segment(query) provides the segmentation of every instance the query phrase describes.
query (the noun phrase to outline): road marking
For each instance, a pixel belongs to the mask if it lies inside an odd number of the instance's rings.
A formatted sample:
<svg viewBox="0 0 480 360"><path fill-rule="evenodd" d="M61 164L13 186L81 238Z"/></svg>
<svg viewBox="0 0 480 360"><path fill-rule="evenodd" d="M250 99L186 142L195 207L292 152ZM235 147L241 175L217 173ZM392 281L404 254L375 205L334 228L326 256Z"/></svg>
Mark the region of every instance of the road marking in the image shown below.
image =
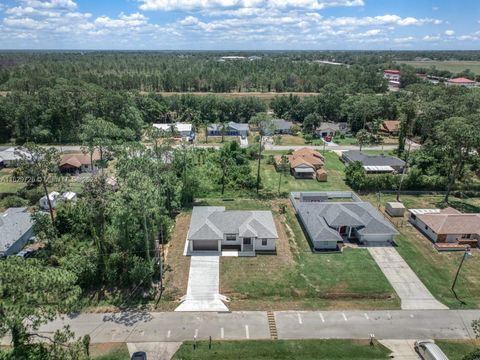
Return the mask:
<svg viewBox="0 0 480 360"><path fill-rule="evenodd" d="M346 317L345 313L342 313L342 315L345 321L347 321L347 317Z"/></svg>
<svg viewBox="0 0 480 360"><path fill-rule="evenodd" d="M221 331L221 339L224 339L224 329L222 326Z"/></svg>
<svg viewBox="0 0 480 360"><path fill-rule="evenodd" d="M365 316L366 320L369 320L369 317L367 313L364 313L364 318Z"/></svg>
<svg viewBox="0 0 480 360"><path fill-rule="evenodd" d="M319 313L319 315L323 323L325 322L325 321L324 317L322 313Z"/></svg>
<svg viewBox="0 0 480 360"><path fill-rule="evenodd" d="M198 329L195 329L195 332L194 337L197 338L198 338Z"/></svg>
<svg viewBox="0 0 480 360"><path fill-rule="evenodd" d="M168 330L167 334L167 338L170 338L171 336L171 330Z"/></svg>
<svg viewBox="0 0 480 360"><path fill-rule="evenodd" d="M249 339L250 337L249 333L249 329L248 325L245 325L246 338Z"/></svg>
<svg viewBox="0 0 480 360"><path fill-rule="evenodd" d="M298 319L299 324L303 324L303 323L300 313L297 313Z"/></svg>

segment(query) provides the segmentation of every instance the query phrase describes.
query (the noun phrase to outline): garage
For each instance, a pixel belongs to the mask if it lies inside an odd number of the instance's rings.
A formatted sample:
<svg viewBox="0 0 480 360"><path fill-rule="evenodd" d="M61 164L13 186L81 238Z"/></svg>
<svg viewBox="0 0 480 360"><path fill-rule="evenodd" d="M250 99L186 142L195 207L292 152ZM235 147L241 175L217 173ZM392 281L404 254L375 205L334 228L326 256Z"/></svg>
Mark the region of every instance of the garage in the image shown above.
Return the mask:
<svg viewBox="0 0 480 360"><path fill-rule="evenodd" d="M218 240L194 240L193 243L193 251L218 251Z"/></svg>

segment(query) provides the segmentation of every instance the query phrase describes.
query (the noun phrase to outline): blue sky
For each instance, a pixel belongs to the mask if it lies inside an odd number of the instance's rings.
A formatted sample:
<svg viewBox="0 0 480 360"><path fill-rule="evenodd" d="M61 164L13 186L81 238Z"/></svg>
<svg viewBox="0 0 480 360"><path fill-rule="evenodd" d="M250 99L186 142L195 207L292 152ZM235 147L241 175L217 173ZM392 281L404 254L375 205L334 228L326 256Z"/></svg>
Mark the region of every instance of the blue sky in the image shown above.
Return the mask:
<svg viewBox="0 0 480 360"><path fill-rule="evenodd" d="M108 49L149 50L189 49L194 50L260 50L361 49L480 49L480 0L207 0L0 0L0 49Z"/></svg>

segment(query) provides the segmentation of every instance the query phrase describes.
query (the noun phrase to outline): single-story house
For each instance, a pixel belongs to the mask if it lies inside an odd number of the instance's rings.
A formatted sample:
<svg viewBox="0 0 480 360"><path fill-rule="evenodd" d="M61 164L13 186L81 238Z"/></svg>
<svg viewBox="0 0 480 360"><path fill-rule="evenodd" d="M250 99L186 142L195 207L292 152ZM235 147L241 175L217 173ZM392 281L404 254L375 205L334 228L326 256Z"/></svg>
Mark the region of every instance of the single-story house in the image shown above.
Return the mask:
<svg viewBox="0 0 480 360"><path fill-rule="evenodd" d="M360 151L354 150L342 152L342 159L346 165L357 161L361 162L363 166L367 173L385 173L402 172L406 164L404 161L396 157L383 155L372 155L366 154Z"/></svg>
<svg viewBox="0 0 480 360"><path fill-rule="evenodd" d="M53 209L57 207L57 202L61 200L61 196L59 192L53 191L48 194L48 196L47 200L47 196L43 196L39 201L40 208L43 210L49 210L49 206L48 201L49 198L51 205Z"/></svg>
<svg viewBox="0 0 480 360"><path fill-rule="evenodd" d="M48 193L50 201L51 206L54 210L60 202L65 201L69 201L73 202L77 201L77 194L74 192L69 191L62 194L59 193L55 191ZM40 208L45 211L49 210L49 208L48 201L46 196L43 196L39 201Z"/></svg>
<svg viewBox="0 0 480 360"><path fill-rule="evenodd" d="M371 245L387 242L393 242L395 236L399 234L390 222L370 203L361 201L357 196L351 196L348 202L339 200L346 195L341 192L336 192L333 196L327 192L303 192L299 195L292 192L291 199L298 216L312 244L314 250L337 250L340 244L346 241L357 240L360 244ZM331 201L335 197L337 201Z"/></svg>
<svg viewBox="0 0 480 360"><path fill-rule="evenodd" d="M263 129L263 126L262 129L262 134L268 136L270 136L274 134L291 134L291 129L293 125L293 122L287 121L283 119L274 119L271 121L272 127L271 129L267 128Z"/></svg>
<svg viewBox="0 0 480 360"><path fill-rule="evenodd" d="M28 213L26 208L9 208L0 215L0 256L9 256L14 255L23 249L33 234L33 221L29 212Z"/></svg>
<svg viewBox="0 0 480 360"><path fill-rule="evenodd" d="M214 252L218 252L232 250L238 251L239 255L252 256L260 251L265 252L275 252L278 235L273 217L271 211L226 211L224 207L201 206L193 208L190 225L187 236L188 248L188 253L192 254L205 251Z"/></svg>
<svg viewBox="0 0 480 360"><path fill-rule="evenodd" d="M443 209L409 209L409 221L414 225L434 243L459 243L468 244L472 246L478 247L480 242L480 213L470 213L466 214L450 207Z"/></svg>
<svg viewBox="0 0 480 360"><path fill-rule="evenodd" d="M399 87L400 85L401 78L401 74L400 70L392 69L387 69L383 71L384 75L384 78L388 80L389 85L393 87Z"/></svg>
<svg viewBox="0 0 480 360"><path fill-rule="evenodd" d="M95 150L91 158L90 153L74 153L62 155L59 166L60 172L64 173L68 173L75 174L92 171L92 160L93 162L93 171L97 171L98 167L96 163L100 160L100 152Z"/></svg>
<svg viewBox="0 0 480 360"><path fill-rule="evenodd" d="M446 84L448 85L446 86L464 86L470 88L476 87L477 85L478 84L474 81L467 78L461 77L462 78L457 78L449 79Z"/></svg>
<svg viewBox="0 0 480 360"><path fill-rule="evenodd" d="M323 167L325 163L324 157L318 152L309 148L302 148L295 151L290 155L287 156L291 174L295 177L304 179L306 178L310 179L315 178L320 181L326 181L327 174ZM276 155L275 160L277 170L281 164L281 155Z"/></svg>
<svg viewBox="0 0 480 360"><path fill-rule="evenodd" d="M397 136L399 134L400 128L400 121L396 120L385 120L382 124L380 130L382 132L393 136Z"/></svg>
<svg viewBox="0 0 480 360"><path fill-rule="evenodd" d="M225 125L225 129L223 129L224 125L222 124L212 124L207 127L208 135L211 136L222 136L222 132L224 136L248 136L249 130L249 125L240 123L233 122L229 122Z"/></svg>
<svg viewBox="0 0 480 360"><path fill-rule="evenodd" d="M15 167L18 161L22 159L23 158L31 158L31 155L25 151L21 149L14 148L13 146L2 151L0 151L0 162L1 166L6 167Z"/></svg>
<svg viewBox="0 0 480 360"><path fill-rule="evenodd" d="M188 123L184 123L178 122L176 123L169 123L153 124L153 128L154 127L165 132L166 133L171 133L173 128L176 136L177 134L182 138L191 138L193 137L192 124Z"/></svg>
<svg viewBox="0 0 480 360"><path fill-rule="evenodd" d="M316 132L317 136L322 137L331 136L333 137L339 134L344 134L350 131L350 127L349 127L348 123L344 122L335 123L331 122L322 122L317 128L315 132Z"/></svg>

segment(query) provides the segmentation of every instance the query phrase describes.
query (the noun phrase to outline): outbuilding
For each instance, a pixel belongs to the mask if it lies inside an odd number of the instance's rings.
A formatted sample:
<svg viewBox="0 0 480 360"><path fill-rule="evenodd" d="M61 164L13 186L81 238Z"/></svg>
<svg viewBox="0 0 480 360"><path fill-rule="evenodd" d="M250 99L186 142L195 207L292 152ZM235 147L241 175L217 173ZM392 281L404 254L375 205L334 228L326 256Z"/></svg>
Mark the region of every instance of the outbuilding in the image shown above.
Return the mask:
<svg viewBox="0 0 480 360"><path fill-rule="evenodd" d="M403 217L405 213L405 207L402 203L398 202L387 202L385 206L385 209L386 213L392 217Z"/></svg>

